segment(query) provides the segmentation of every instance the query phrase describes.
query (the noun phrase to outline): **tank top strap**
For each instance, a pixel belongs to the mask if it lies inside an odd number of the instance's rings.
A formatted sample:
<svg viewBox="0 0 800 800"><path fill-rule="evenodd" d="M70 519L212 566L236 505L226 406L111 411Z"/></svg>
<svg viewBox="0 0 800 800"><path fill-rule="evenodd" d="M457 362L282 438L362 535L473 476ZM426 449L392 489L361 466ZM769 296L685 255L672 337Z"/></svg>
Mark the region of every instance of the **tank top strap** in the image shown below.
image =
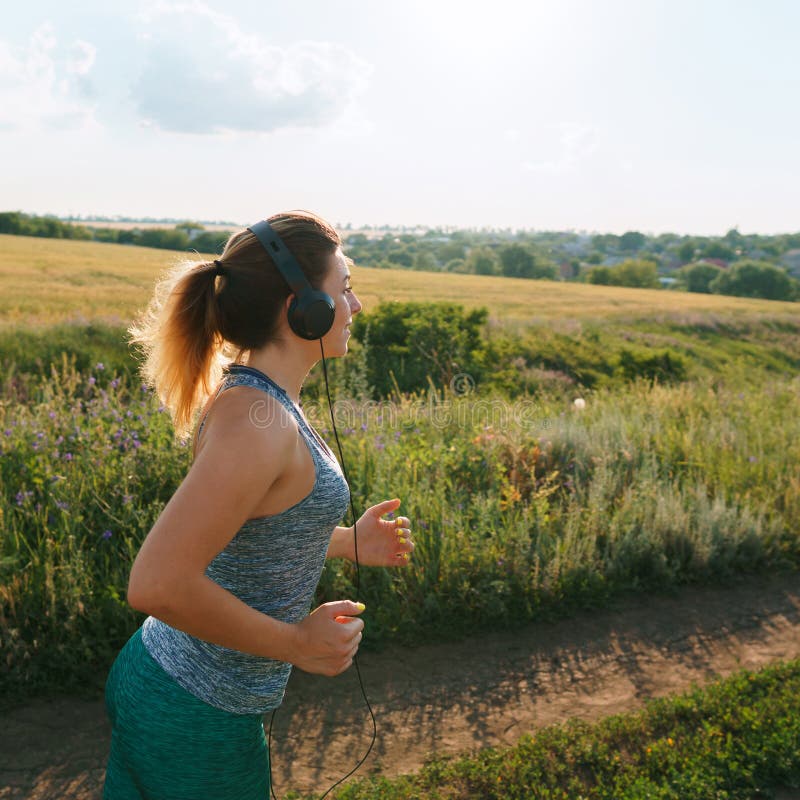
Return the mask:
<svg viewBox="0 0 800 800"><path fill-rule="evenodd" d="M284 389L260 370L246 365L232 363L223 367L223 379L215 395L215 399L225 390L234 386L245 385L254 386L262 389L280 402L293 416L298 423L304 438L312 438L331 460L336 461L330 448L308 422L303 414ZM197 438L198 442L207 416L207 411L198 427Z"/></svg>

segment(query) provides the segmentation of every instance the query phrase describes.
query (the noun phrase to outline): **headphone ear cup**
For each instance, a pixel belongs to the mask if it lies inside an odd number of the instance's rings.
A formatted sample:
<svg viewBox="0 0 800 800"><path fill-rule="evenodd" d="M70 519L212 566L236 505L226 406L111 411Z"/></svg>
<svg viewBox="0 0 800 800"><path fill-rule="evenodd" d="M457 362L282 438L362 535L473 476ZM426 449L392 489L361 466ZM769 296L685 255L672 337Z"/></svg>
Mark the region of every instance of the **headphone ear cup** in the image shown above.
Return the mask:
<svg viewBox="0 0 800 800"><path fill-rule="evenodd" d="M300 300L295 296L290 304L288 312L288 319L290 327L295 334L304 339L313 340L321 338L331 329L335 315L335 304L331 297L325 293L318 290L302 293Z"/></svg>

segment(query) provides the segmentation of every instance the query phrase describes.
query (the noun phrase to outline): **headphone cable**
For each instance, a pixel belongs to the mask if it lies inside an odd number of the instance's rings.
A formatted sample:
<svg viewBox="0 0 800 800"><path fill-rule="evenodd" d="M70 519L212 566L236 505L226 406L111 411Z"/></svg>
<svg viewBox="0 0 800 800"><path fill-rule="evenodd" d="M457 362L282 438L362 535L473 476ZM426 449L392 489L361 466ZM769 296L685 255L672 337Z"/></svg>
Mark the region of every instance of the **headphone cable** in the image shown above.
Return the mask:
<svg viewBox="0 0 800 800"><path fill-rule="evenodd" d="M353 520L354 546L354 551L356 571L356 596L360 597L360 573L358 557L358 550L355 508L342 450L338 435L329 388L327 368L322 339L319 338L327 398L331 417L332 426L338 449L343 474L348 487L350 507ZM353 657L353 661L362 693L372 721L373 731L371 743L366 753L351 771L337 781L321 796L320 800L324 800L331 791L358 770L368 757L376 741L377 735L376 719L368 699L364 686L358 662L358 652ZM268 738L268 750L270 781L270 788L273 799L277 800L274 790L272 778L271 738L272 726L277 708L271 714Z"/></svg>

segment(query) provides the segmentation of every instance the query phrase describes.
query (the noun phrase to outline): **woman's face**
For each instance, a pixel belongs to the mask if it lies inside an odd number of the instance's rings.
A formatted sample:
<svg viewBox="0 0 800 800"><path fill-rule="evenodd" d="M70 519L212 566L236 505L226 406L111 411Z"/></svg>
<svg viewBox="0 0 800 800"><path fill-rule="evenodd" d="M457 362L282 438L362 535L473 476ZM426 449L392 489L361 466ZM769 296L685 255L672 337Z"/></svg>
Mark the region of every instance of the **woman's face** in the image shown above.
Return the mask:
<svg viewBox="0 0 800 800"><path fill-rule="evenodd" d="M351 286L350 277L350 259L346 258L339 247L330 258L330 264L328 272L320 288L334 300L335 306L335 316L331 329L323 338L323 345L326 355L339 356L346 354L348 340L350 336L349 326L354 316L361 311L362 307Z"/></svg>

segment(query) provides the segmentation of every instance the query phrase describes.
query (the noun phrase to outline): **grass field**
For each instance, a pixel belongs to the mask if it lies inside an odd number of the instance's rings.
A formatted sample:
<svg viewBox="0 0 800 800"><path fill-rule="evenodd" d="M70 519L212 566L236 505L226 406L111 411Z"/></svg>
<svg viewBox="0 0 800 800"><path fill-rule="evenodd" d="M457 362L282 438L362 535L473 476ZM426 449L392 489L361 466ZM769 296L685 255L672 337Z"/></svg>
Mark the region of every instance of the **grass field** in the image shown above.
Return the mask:
<svg viewBox="0 0 800 800"><path fill-rule="evenodd" d="M356 265L353 284L366 310L388 300L443 301L462 303L465 307L486 306L494 322L534 324L556 321L567 326L575 320L618 318L642 319L657 316L682 316L690 318L723 314L740 320L765 314L797 318L798 304L702 294L480 276L372 269L367 265ZM121 245L0 235L0 326L47 325L63 321L100 321L116 324L127 321L150 299L154 282L166 267L185 256L169 251Z"/></svg>

